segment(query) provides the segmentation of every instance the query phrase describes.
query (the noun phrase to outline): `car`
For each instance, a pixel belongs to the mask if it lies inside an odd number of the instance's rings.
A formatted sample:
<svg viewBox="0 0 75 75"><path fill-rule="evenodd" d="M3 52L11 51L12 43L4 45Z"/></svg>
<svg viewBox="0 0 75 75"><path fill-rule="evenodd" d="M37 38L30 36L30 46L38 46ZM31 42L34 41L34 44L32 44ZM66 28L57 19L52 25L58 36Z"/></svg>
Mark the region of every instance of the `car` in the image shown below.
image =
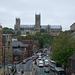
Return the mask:
<svg viewBox="0 0 75 75"><path fill-rule="evenodd" d="M23 68L22 70L21 68L20 70L23 75L24 71Z"/></svg>
<svg viewBox="0 0 75 75"><path fill-rule="evenodd" d="M27 58L26 61L27 63L29 60L29 58Z"/></svg>
<svg viewBox="0 0 75 75"><path fill-rule="evenodd" d="M40 55L38 59L41 60L42 58Z"/></svg>
<svg viewBox="0 0 75 75"><path fill-rule="evenodd" d="M47 58L49 56L47 53Z"/></svg>
<svg viewBox="0 0 75 75"><path fill-rule="evenodd" d="M26 64L26 60L23 60L22 64Z"/></svg>
<svg viewBox="0 0 75 75"><path fill-rule="evenodd" d="M17 75L22 75L22 74L21 70L18 70L16 74Z"/></svg>
<svg viewBox="0 0 75 75"><path fill-rule="evenodd" d="M44 70L47 74L48 73L50 72L50 69L47 67L45 67Z"/></svg>
<svg viewBox="0 0 75 75"><path fill-rule="evenodd" d="M37 62L35 60L34 63L35 64L37 65Z"/></svg>
<svg viewBox="0 0 75 75"><path fill-rule="evenodd" d="M44 65L43 61L41 60L40 60L38 65L39 67L43 67Z"/></svg>
<svg viewBox="0 0 75 75"><path fill-rule="evenodd" d="M43 58L40 57L37 59L41 60Z"/></svg>
<svg viewBox="0 0 75 75"><path fill-rule="evenodd" d="M45 59L45 57L43 57L43 62Z"/></svg>
<svg viewBox="0 0 75 75"><path fill-rule="evenodd" d="M48 66L49 66L49 61L47 59L43 62L46 64L43 65Z"/></svg>

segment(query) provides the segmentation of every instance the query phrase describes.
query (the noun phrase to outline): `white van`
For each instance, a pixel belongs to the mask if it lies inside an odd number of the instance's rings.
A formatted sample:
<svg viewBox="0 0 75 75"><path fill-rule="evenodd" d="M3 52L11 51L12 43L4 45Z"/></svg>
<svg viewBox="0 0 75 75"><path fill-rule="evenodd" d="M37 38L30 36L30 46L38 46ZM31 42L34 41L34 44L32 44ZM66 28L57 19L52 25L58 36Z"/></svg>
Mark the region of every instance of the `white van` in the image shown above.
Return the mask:
<svg viewBox="0 0 75 75"><path fill-rule="evenodd" d="M44 66L43 61L39 61L39 62L38 66L41 67L43 67Z"/></svg>
<svg viewBox="0 0 75 75"><path fill-rule="evenodd" d="M44 61L45 64L43 65L48 66L49 65L49 61L47 60Z"/></svg>

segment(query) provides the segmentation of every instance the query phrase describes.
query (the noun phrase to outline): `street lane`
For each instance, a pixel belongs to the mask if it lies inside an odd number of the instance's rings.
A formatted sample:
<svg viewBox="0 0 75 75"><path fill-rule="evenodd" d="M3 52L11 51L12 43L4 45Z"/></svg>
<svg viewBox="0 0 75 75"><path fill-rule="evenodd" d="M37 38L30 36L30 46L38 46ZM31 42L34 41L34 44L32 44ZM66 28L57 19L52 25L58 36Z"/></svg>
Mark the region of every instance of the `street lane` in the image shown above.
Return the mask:
<svg viewBox="0 0 75 75"><path fill-rule="evenodd" d="M25 67L25 71L32 71L32 65L33 63L32 62L34 61L30 60L29 60L24 67Z"/></svg>
<svg viewBox="0 0 75 75"><path fill-rule="evenodd" d="M50 72L49 73L47 73L44 70L45 67L39 67L37 66L37 75L54 75L54 72L50 70ZM50 56L45 56L45 60L49 60L50 61ZM37 59L37 63L39 60ZM48 68L50 68L49 66ZM38 65L38 64L37 64Z"/></svg>
<svg viewBox="0 0 75 75"><path fill-rule="evenodd" d="M26 72L27 71L32 71L32 66L33 68L32 63L34 61L30 60L27 62L25 63L27 64L23 64L21 63L16 65L16 68L20 70L21 69L22 69Z"/></svg>
<svg viewBox="0 0 75 75"><path fill-rule="evenodd" d="M44 67L37 67L37 75L54 75L54 72L50 71L49 73L44 72Z"/></svg>
<svg viewBox="0 0 75 75"><path fill-rule="evenodd" d="M37 70L37 75L45 75L44 70L44 68L42 67L38 67Z"/></svg>

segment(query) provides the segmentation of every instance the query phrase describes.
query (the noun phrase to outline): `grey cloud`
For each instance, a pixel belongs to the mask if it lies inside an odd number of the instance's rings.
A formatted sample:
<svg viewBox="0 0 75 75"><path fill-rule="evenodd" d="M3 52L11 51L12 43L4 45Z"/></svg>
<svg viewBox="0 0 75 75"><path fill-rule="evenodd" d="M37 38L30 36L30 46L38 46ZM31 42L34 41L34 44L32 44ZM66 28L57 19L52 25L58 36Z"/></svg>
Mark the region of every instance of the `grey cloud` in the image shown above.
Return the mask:
<svg viewBox="0 0 75 75"><path fill-rule="evenodd" d="M41 15L41 24L47 25L48 24L56 25L58 24L62 25L63 29L63 30L70 29L70 25L75 22L75 0L0 0L0 24L1 22L3 27L5 26L14 28L15 20L16 17L20 17L21 19L21 24L30 24L30 25L35 23L35 13L40 13Z"/></svg>

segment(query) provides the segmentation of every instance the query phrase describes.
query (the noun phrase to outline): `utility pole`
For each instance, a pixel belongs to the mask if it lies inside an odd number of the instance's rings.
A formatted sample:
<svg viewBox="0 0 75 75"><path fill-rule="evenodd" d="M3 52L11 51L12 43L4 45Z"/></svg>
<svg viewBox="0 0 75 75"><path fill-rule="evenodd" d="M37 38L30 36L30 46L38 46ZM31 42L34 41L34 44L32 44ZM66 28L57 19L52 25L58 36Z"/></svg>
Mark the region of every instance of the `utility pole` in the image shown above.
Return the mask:
<svg viewBox="0 0 75 75"><path fill-rule="evenodd" d="M5 75L5 47L3 45L4 57L4 75Z"/></svg>

